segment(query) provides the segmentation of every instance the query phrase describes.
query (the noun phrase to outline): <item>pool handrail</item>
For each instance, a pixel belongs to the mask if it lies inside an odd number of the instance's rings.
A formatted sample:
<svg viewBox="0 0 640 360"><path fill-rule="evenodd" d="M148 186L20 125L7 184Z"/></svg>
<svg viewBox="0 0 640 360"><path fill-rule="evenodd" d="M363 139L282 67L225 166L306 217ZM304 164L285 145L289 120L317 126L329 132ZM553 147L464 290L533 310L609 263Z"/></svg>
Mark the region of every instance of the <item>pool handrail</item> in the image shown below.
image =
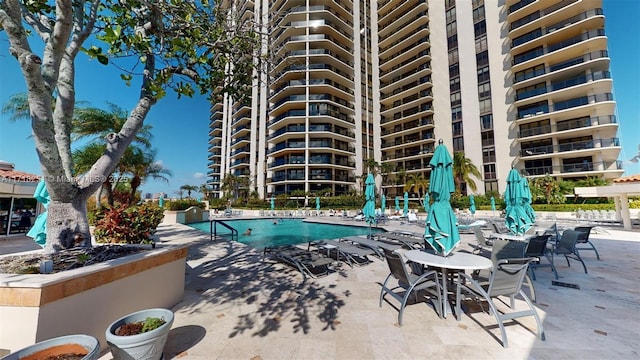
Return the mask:
<svg viewBox="0 0 640 360"><path fill-rule="evenodd" d="M234 228L223 221L221 220L214 219L210 220L210 240L213 241L214 237L217 237L217 224L219 224L225 227L230 230L231 230L231 237L232 241L238 241L238 231Z"/></svg>

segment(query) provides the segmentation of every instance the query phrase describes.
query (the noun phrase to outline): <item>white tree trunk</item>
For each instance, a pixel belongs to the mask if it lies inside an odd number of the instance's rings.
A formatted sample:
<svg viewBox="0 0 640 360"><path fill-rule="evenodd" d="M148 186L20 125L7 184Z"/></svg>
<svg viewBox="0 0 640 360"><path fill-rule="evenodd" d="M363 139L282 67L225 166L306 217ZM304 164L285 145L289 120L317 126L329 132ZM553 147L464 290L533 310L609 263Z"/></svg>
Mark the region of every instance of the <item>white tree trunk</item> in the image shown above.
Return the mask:
<svg viewBox="0 0 640 360"><path fill-rule="evenodd" d="M49 203L47 211L47 233L46 250L51 251L57 251L76 246L91 246L91 238L89 230L89 225L87 217L86 196L77 196L69 202L65 202L53 201Z"/></svg>

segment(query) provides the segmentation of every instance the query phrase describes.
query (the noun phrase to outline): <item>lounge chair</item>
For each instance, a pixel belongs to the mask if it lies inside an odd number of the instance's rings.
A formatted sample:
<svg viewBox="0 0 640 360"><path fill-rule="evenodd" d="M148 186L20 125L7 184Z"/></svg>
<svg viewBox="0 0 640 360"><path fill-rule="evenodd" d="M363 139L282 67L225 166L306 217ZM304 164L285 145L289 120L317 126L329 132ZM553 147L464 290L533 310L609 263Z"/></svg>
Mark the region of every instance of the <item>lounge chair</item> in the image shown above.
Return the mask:
<svg viewBox="0 0 640 360"><path fill-rule="evenodd" d="M485 237L483 232L479 226L473 226L472 228L476 242L470 246L474 247L472 253L479 254L483 251L491 251L491 247L493 246L493 240L490 240Z"/></svg>
<svg viewBox="0 0 640 360"><path fill-rule="evenodd" d="M378 240L394 244L400 244L410 249L420 248L424 246L424 237L417 237L413 234L386 232L384 233L378 233L376 236Z"/></svg>
<svg viewBox="0 0 640 360"><path fill-rule="evenodd" d="M441 317L442 311L440 307L441 302L441 291L436 270L427 271L419 275L410 272L401 255L389 250L385 250L385 257L390 270L389 274L382 285L379 302L381 308L385 295L389 294L400 303L398 318L398 324L401 326L403 322L403 313L408 299L411 294L415 294L415 301L418 302L418 292L425 289L429 295L431 302L439 317ZM392 278L398 280L398 285L393 287L387 285ZM395 291L402 288L400 293ZM433 300L437 297L437 301Z"/></svg>
<svg viewBox="0 0 640 360"><path fill-rule="evenodd" d="M407 216L407 223L412 224L412 223L415 224L418 222L418 218L416 214L412 213L408 213Z"/></svg>
<svg viewBox="0 0 640 360"><path fill-rule="evenodd" d="M320 240L320 241L309 242L309 247L314 246L320 251L326 252L327 256L337 260L344 260L351 268L354 265L365 265L372 262L368 256L372 255L376 256L376 251L371 249L356 246L347 242L341 242L337 240Z"/></svg>
<svg viewBox="0 0 640 360"><path fill-rule="evenodd" d="M543 341L545 338L542 323L532 302L522 290L523 282L527 274L528 265L534 258L518 258L514 259L500 259L495 263L488 282L478 282L467 275L463 273L459 276L464 276L467 282L458 282L457 291L456 312L460 313L460 297L463 289L479 298L486 300L489 306L491 313L496 317L501 334L503 347L508 348L508 342L506 332L503 324L505 321L528 316L533 316L537 324L538 335ZM502 312L498 311L493 299L503 296L511 298L511 309L514 309L513 298L519 295L526 303L529 309L520 311L506 312Z"/></svg>
<svg viewBox="0 0 640 360"><path fill-rule="evenodd" d="M334 262L333 259L323 256L315 252L313 252L291 245L276 247L268 247L264 249L264 255L286 264L295 268L303 274L303 280L306 280L307 275L313 278L327 275L333 271L331 266Z"/></svg>
<svg viewBox="0 0 640 360"><path fill-rule="evenodd" d="M365 247L374 251L379 258L384 258L384 250L394 251L403 247L399 244L393 244L371 239L366 237L356 236L349 236L339 239L342 241L352 243L362 247Z"/></svg>
<svg viewBox="0 0 640 360"><path fill-rule="evenodd" d="M576 250L585 250L594 251L598 260L600 260L599 254L595 246L589 239L590 234L593 227L589 226L581 226L573 228L575 231L579 231L581 233L577 240ZM581 244L587 244L588 247L577 247Z"/></svg>

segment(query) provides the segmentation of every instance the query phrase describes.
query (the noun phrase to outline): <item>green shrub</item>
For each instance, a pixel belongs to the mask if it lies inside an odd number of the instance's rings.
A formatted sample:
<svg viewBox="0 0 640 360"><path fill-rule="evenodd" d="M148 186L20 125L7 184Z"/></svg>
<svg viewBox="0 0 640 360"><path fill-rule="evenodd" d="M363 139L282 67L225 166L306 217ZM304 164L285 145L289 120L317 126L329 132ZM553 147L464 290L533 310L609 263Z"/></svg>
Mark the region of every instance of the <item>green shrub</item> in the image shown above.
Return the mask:
<svg viewBox="0 0 640 360"><path fill-rule="evenodd" d="M152 242L150 238L156 231L158 225L162 222L164 215L164 210L153 204L146 203L138 206L128 207L121 206L103 210L97 217L94 233L97 242L104 243L123 243L134 244L147 243Z"/></svg>
<svg viewBox="0 0 640 360"><path fill-rule="evenodd" d="M195 206L203 209L205 208L205 204L201 202L194 199L184 199L180 200L175 200L169 201L164 204L167 209L170 210L174 211L185 210L189 208L190 207Z"/></svg>

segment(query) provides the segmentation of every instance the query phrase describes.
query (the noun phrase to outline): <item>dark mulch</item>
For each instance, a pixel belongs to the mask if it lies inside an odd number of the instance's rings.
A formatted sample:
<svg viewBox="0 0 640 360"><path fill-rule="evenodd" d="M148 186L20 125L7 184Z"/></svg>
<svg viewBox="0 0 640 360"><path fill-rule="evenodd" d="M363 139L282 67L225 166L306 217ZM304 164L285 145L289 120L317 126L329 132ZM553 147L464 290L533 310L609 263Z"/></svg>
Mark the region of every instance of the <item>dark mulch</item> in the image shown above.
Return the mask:
<svg viewBox="0 0 640 360"><path fill-rule="evenodd" d="M90 265L149 250L147 248L117 245L101 245L90 248L74 248L60 251L52 254L38 253L34 253L26 255L0 257L0 273L11 274L27 274L40 273L40 262L43 260L53 260L53 273L54 273Z"/></svg>

